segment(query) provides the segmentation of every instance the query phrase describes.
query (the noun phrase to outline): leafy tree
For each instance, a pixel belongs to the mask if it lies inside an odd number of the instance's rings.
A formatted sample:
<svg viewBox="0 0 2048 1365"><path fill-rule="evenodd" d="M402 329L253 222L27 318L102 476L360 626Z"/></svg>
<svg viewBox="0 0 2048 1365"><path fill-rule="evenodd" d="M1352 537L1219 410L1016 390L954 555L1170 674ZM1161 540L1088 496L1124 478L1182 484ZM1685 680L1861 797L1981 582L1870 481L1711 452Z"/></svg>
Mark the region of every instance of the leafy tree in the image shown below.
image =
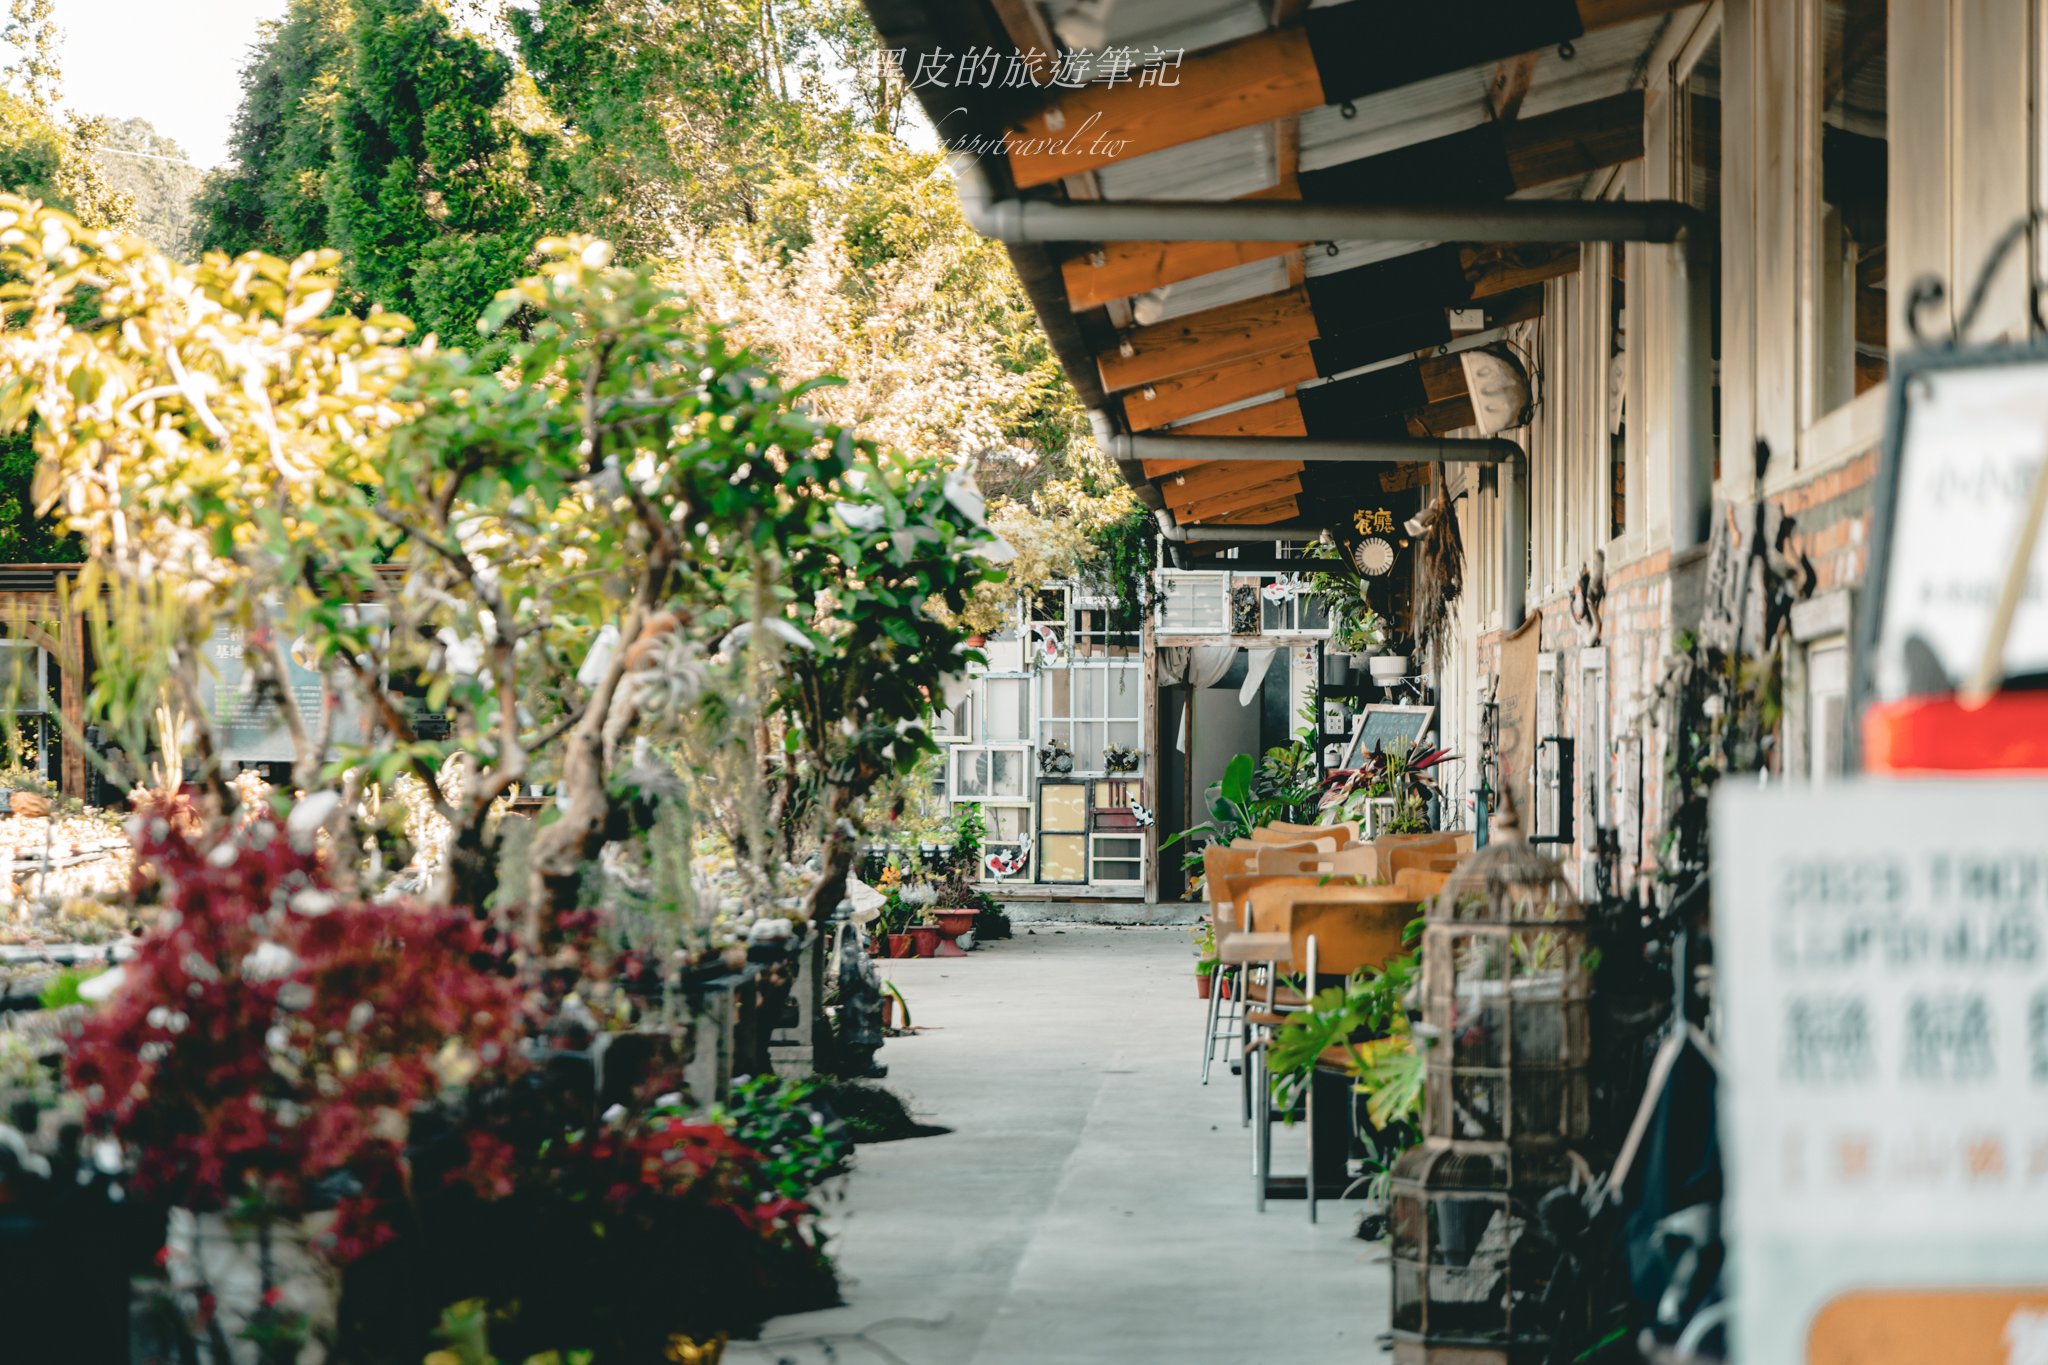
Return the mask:
<svg viewBox="0 0 2048 1365"><path fill-rule="evenodd" d="M436 0L293 0L283 21L269 31L244 76L245 93L233 140L235 169L213 176L199 202L199 245L234 252L256 249L288 255L327 246L341 249L344 291L356 305L394 309L453 343L475 343L475 323L494 296L526 267L546 221L543 191L553 137L544 118L529 129L515 116L520 74L482 35L458 28Z"/></svg>
<svg viewBox="0 0 2048 1365"><path fill-rule="evenodd" d="M235 254L256 248L288 257L336 243L328 225L325 178L332 159L333 129L339 94L348 77L350 0L291 0L282 19L264 26L252 60L243 73L243 97L230 141L233 167L210 175L196 203L195 246Z"/></svg>
<svg viewBox="0 0 2048 1365"><path fill-rule="evenodd" d="M200 170L188 162L185 150L174 140L159 133L147 119L133 118L108 121L100 156L110 183L133 202L135 231L166 253L177 257L190 254L194 223L193 200L204 177Z"/></svg>
<svg viewBox="0 0 2048 1365"><path fill-rule="evenodd" d="M133 204L102 167L95 153L106 126L97 120L60 117L54 110L62 89L51 0L10 0L0 44L14 55L0 72L0 190L63 206L93 227L124 228L133 224ZM80 556L78 544L37 514L31 489L37 458L28 432L0 433L0 562L73 562Z"/></svg>
<svg viewBox="0 0 2048 1365"><path fill-rule="evenodd" d="M978 498L936 458L889 454L802 410L819 383L786 385L644 268L623 268L590 239L549 241L545 268L494 303L488 325L523 322L501 365L404 343L402 319L335 312L334 256L209 258L188 268L19 200L0 197L0 305L28 314L32 326L0 335L0 431L38 415L43 484L92 553L85 588L120 588L155 625L150 648L102 653L102 691L133 719L169 698L182 712L219 815L234 809L204 691L207 643L217 623L241 630L245 661L292 737L299 786L333 785L321 812L351 867L368 795L412 776L446 827L442 899L483 906L498 888L496 801L524 780L557 781L560 810L534 837L529 885L509 889L546 920L576 905L588 864L634 831L637 790L662 784L636 761L636 739L692 745L762 798L729 834L766 896L787 890L787 864L807 849L822 855L801 889L814 913L835 904L852 857L860 796L933 746L922 720L948 676L965 665L958 634L921 605L933 599L956 611L995 570L983 559ZM333 708L309 712L287 684L287 643L368 717L362 737L331 732ZM412 685L453 722L444 740L417 733L400 690ZM100 290L121 326L72 327L67 313L81 290Z"/></svg>

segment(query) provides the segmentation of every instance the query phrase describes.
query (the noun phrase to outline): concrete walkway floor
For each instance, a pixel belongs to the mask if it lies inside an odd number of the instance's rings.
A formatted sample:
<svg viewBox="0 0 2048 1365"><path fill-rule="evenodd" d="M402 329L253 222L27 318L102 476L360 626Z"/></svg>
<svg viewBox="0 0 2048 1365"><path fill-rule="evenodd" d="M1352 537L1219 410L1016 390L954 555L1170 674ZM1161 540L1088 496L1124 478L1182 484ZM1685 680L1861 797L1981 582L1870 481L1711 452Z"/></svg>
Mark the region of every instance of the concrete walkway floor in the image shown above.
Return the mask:
<svg viewBox="0 0 2048 1365"><path fill-rule="evenodd" d="M1239 1126L1237 1080L1219 1065L1207 1089L1198 1084L1200 1016L1186 929L1039 926L962 958L883 962L911 1005L918 1034L886 1044L887 1084L947 1135L862 1147L841 1199L824 1209L847 1306L771 1321L759 1342L732 1344L728 1362L900 1362L905 1365L1092 1365L1374 1362L1389 1315L1385 1248L1353 1237L1358 1205L1322 1205L1322 1223L1311 1228L1300 1202L1277 1202L1253 1213L1247 1130ZM1303 1167L1300 1131L1276 1127L1276 1164L1282 1172Z"/></svg>

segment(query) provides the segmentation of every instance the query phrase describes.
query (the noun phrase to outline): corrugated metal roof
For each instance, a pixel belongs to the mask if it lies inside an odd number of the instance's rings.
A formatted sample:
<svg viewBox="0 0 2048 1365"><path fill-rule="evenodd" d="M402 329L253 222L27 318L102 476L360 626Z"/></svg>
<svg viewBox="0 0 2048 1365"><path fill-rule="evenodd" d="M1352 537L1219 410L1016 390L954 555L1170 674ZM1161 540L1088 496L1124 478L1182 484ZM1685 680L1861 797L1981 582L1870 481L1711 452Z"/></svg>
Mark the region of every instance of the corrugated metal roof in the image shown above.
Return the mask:
<svg viewBox="0 0 2048 1365"><path fill-rule="evenodd" d="M1301 166L1305 171L1344 163L1479 126L1492 118L1488 94L1496 66L1491 63L1424 80L1356 101L1348 118L1339 106L1323 106L1300 118ZM1537 60L1519 116L1531 117L1618 93L1640 83L1640 67L1667 20L1652 18L1597 31L1576 41L1572 58L1563 58L1557 49L1546 49Z"/></svg>
<svg viewBox="0 0 2048 1365"><path fill-rule="evenodd" d="M1275 185L1278 172L1276 147L1271 127L1261 126L1230 132L1103 167L1095 173L1103 197L1113 199L1227 199L1240 197Z"/></svg>
<svg viewBox="0 0 2048 1365"><path fill-rule="evenodd" d="M1051 0L1041 6L1060 41L1074 49L1094 52L1109 47L1151 47L1195 51L1265 30L1268 16L1259 0Z"/></svg>

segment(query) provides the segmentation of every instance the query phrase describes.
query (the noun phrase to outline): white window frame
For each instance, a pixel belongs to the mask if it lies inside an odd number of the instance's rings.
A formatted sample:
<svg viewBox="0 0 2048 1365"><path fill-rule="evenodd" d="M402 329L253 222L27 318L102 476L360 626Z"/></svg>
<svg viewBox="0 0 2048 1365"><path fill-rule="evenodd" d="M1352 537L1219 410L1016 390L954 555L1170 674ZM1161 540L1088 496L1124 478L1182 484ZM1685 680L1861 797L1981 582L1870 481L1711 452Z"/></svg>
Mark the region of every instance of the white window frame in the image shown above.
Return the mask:
<svg viewBox="0 0 2048 1365"><path fill-rule="evenodd" d="M1034 687L1034 735L1040 748L1049 741L1048 726L1067 726L1071 735L1084 725L1100 727L1106 750L1112 725L1127 725L1133 732L1132 748L1143 746L1143 665L1139 659L1093 658L1069 659L1055 666L1038 670ZM1103 674L1101 715L1070 714L1075 710L1073 702L1080 692L1077 675L1091 672ZM1046 695L1052 675L1060 671L1068 673L1069 715L1050 715ZM1137 696L1133 715L1118 716L1111 713L1111 696L1118 672L1126 676L1128 689ZM1108 776L1106 766L1083 767L1078 760L1083 748L1076 738L1067 740L1077 757L1073 777Z"/></svg>
<svg viewBox="0 0 2048 1365"><path fill-rule="evenodd" d="M1102 886L1143 886L1149 856L1148 841L1143 830L1123 831L1092 831L1088 836L1088 884ZM1124 840L1137 844L1136 860L1119 857L1109 858L1100 852L1101 845L1107 840ZM1104 861L1136 862L1136 874L1130 878L1102 876L1098 869Z"/></svg>

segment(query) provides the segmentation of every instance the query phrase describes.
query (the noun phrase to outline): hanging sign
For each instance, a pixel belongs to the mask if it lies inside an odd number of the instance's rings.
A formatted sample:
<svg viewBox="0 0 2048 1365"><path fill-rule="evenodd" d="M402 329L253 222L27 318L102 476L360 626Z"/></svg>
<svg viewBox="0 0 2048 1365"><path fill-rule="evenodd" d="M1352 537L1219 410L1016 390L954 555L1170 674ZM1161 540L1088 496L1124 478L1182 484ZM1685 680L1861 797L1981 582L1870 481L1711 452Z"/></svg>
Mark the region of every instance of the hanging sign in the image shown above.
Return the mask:
<svg viewBox="0 0 2048 1365"><path fill-rule="evenodd" d="M1727 1221L1736 1359L1751 1365L2010 1365L2048 1347L2048 840L2048 782L1981 779L1951 782L1871 780L1819 789L1721 789L1712 810L1715 973L1724 1052L1721 1129L1728 1182ZM1942 1323L1940 1348L1929 1353L1926 1329L1899 1325Z"/></svg>
<svg viewBox="0 0 2048 1365"><path fill-rule="evenodd" d="M1974 674L1989 634L1996 602L2019 541L2035 478L2048 454L2048 357L2037 352L1992 351L1923 353L1902 357L1892 384L1892 402L1876 493L1873 545L1865 618L1866 698L1885 701L1952 690ZM2048 674L2048 533L2037 539L2004 651L2006 675Z"/></svg>

